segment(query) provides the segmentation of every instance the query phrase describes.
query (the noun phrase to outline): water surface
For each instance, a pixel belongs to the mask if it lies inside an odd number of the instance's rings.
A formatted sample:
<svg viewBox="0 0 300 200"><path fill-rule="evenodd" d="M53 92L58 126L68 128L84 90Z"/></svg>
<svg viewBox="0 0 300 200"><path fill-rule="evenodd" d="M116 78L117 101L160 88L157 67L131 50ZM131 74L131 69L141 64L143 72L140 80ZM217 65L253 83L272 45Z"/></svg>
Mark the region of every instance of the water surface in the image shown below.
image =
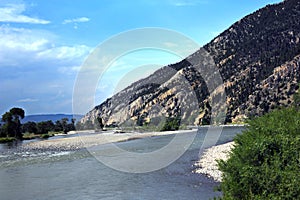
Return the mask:
<svg viewBox="0 0 300 200"><path fill-rule="evenodd" d="M86 150L57 152L19 152L11 147L8 152L3 151L0 155L0 194L1 200L57 199L73 200L92 199L116 200L121 199L127 200L144 199L148 200L159 199L198 199L209 199L221 195L219 192L214 192L214 187L219 184L202 175L192 173L193 168L193 164L198 158L199 150L206 132L206 128L201 128L198 133L193 143L183 156L166 168L151 173L139 174L125 173L114 170L104 165L89 154ZM117 144L122 148L131 151L142 152L146 152L158 149L167 144L174 137L171 135L146 138L119 143ZM231 140L233 136L240 132L244 128L238 127L225 127L223 131L218 143L223 143Z"/></svg>

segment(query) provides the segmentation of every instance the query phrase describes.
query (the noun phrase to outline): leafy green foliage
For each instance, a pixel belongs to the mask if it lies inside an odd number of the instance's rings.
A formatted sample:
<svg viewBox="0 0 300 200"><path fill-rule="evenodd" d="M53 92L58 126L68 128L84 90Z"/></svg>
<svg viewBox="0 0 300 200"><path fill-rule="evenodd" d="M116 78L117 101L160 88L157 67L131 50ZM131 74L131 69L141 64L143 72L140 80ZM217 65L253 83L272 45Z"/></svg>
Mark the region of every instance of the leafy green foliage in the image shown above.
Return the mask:
<svg viewBox="0 0 300 200"><path fill-rule="evenodd" d="M25 113L23 109L21 108L12 108L11 110L2 115L2 121L6 123L2 126L1 135L3 136L19 138L22 138L22 132L20 119L23 119L25 115Z"/></svg>
<svg viewBox="0 0 300 200"><path fill-rule="evenodd" d="M45 134L49 132L50 131L54 130L55 126L53 122L50 120L46 121L44 121L37 123L37 134Z"/></svg>
<svg viewBox="0 0 300 200"><path fill-rule="evenodd" d="M179 129L181 120L180 117L168 117L165 122L161 130L162 131L174 131Z"/></svg>
<svg viewBox="0 0 300 200"><path fill-rule="evenodd" d="M73 126L74 124L74 130L76 126L76 130L102 130L105 128L103 127L110 128L118 127L119 126L115 123L109 125L105 124L105 123L104 119L99 116L92 120L88 120L84 122L82 122L78 121L75 126L75 121L72 121Z"/></svg>
<svg viewBox="0 0 300 200"><path fill-rule="evenodd" d="M23 119L25 116L25 111L21 108L12 108L7 112L2 115L2 121L4 124L0 125L0 136L1 142L8 142L12 141L12 138L17 139L32 139L38 137L38 135L41 135L41 138L46 138L52 136L51 132L64 132L65 134L69 131L75 130L75 119L71 119L71 123L68 123L68 118L63 118L59 120L54 124L51 120L39 122L39 123L32 122L28 122L24 124L21 124L20 119Z"/></svg>
<svg viewBox="0 0 300 200"><path fill-rule="evenodd" d="M36 134L38 130L37 129L37 124L34 122L29 121L22 125L22 132L25 133L27 132L30 133Z"/></svg>
<svg viewBox="0 0 300 200"><path fill-rule="evenodd" d="M13 138L14 137L3 137L5 138L0 138L0 143L4 143L11 142L17 139Z"/></svg>
<svg viewBox="0 0 300 200"><path fill-rule="evenodd" d="M26 132L22 134L24 135L23 136L22 139L25 140L29 140L34 139L39 137L39 135L33 133Z"/></svg>
<svg viewBox="0 0 300 200"><path fill-rule="evenodd" d="M51 136L48 134L42 134L40 137L40 138L45 139L49 138Z"/></svg>
<svg viewBox="0 0 300 200"><path fill-rule="evenodd" d="M138 115L137 118L136 125L139 126L143 126L145 123L145 118L146 116L142 114L143 115Z"/></svg>
<svg viewBox="0 0 300 200"><path fill-rule="evenodd" d="M300 112L293 108L286 108L288 109L277 110L262 117L256 118L249 122L249 127L243 134L239 135L235 138L235 147L230 155L229 161L219 161L219 167L223 174L223 181L220 185L224 195L222 199L300 199L300 187L299 189L300 171Z"/></svg>
<svg viewBox="0 0 300 200"><path fill-rule="evenodd" d="M96 130L101 129L99 130L103 130L104 126L104 122L102 118L98 116L95 121L94 124L95 127L94 127Z"/></svg>
<svg viewBox="0 0 300 200"><path fill-rule="evenodd" d="M85 121L84 123L80 122L80 121L76 123L76 129L79 130L90 130L95 129L94 123L90 120Z"/></svg>
<svg viewBox="0 0 300 200"><path fill-rule="evenodd" d="M11 108L9 112L11 113L14 118L15 119L19 119L19 118L23 119L25 116L25 111L21 108Z"/></svg>

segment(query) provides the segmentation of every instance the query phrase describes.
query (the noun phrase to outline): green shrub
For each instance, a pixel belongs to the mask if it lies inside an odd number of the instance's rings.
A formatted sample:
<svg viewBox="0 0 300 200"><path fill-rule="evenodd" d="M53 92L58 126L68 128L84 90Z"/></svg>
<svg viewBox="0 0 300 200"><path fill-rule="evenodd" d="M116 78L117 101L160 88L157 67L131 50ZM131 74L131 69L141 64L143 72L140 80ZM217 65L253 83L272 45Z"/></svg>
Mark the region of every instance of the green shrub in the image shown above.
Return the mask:
<svg viewBox="0 0 300 200"><path fill-rule="evenodd" d="M48 134L43 134L39 137L45 139L46 139L50 137L50 135Z"/></svg>
<svg viewBox="0 0 300 200"><path fill-rule="evenodd" d="M230 158L226 161L219 161L219 167L223 174L223 181L221 184L221 189L223 193L223 199L300 199L300 189L299 185L300 175L300 112L293 108L278 110L261 117L256 118L249 122L249 126L243 134L237 136L234 140L236 144L230 155Z"/></svg>
<svg viewBox="0 0 300 200"><path fill-rule="evenodd" d="M48 134L51 138L52 137L56 135L57 134L62 134L65 132L61 131L49 131Z"/></svg>
<svg viewBox="0 0 300 200"><path fill-rule="evenodd" d="M27 131L25 134L24 132L22 139L25 140L29 140L34 139L38 137L39 137L39 136L33 133L28 133Z"/></svg>
<svg viewBox="0 0 300 200"><path fill-rule="evenodd" d="M167 118L166 119L166 120L161 130L162 131L174 131L179 129L181 120L179 117L169 117Z"/></svg>
<svg viewBox="0 0 300 200"><path fill-rule="evenodd" d="M0 139L0 143L4 143L11 142L17 139L13 137L3 137L1 138Z"/></svg>

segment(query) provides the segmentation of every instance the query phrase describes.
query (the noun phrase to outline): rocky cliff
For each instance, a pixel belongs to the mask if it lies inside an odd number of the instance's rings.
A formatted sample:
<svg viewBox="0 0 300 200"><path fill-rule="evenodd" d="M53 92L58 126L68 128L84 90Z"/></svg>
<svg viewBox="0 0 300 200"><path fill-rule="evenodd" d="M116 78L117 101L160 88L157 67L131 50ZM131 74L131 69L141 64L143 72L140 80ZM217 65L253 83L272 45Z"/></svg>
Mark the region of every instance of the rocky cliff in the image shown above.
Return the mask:
<svg viewBox="0 0 300 200"><path fill-rule="evenodd" d="M280 106L286 106L292 103L292 95L299 89L300 75L300 0L287 0L281 3L267 6L244 18L237 22L209 43L203 47L212 57L222 77L226 93L226 102L227 106L226 117L226 122L238 121L248 117L260 115ZM81 123L93 123L97 117L101 117L106 124L125 124L129 125L151 123L155 125L160 122L162 117L179 116L184 124L199 124L209 123L211 118L211 101L209 91L204 79L189 60L195 58L201 54L200 50L189 57L178 63L163 67L148 77L134 83L93 109L82 118Z"/></svg>

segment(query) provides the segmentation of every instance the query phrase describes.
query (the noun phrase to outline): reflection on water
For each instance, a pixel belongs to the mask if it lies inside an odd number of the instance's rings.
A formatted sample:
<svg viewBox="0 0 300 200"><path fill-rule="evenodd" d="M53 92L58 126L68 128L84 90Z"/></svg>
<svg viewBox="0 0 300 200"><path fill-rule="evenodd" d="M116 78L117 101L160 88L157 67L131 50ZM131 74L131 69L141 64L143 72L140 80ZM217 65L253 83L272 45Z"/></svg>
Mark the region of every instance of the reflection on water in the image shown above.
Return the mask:
<svg viewBox="0 0 300 200"><path fill-rule="evenodd" d="M20 199L24 200L31 199L97 199L111 200L120 199L167 199L210 199L221 194L213 191L218 184L202 175L192 173L194 161L198 159L199 149L205 136L206 130L200 129L193 143L184 155L166 168L150 173L141 174L123 173L109 168L98 161L85 150L73 152L10 152L9 156L12 157L0 163L0 195L1 199ZM154 137L118 143L118 146L125 149L138 152L147 152L151 150L160 148L171 140L173 136L168 136ZM233 136L240 132L242 128L239 127L235 128L225 128L218 143L223 143L232 139ZM0 154L4 157L9 155L4 154Z"/></svg>
<svg viewBox="0 0 300 200"><path fill-rule="evenodd" d="M0 152L2 152L6 150L14 149L21 145L22 145L23 141L17 140L15 141L14 141L6 143L0 143Z"/></svg>

